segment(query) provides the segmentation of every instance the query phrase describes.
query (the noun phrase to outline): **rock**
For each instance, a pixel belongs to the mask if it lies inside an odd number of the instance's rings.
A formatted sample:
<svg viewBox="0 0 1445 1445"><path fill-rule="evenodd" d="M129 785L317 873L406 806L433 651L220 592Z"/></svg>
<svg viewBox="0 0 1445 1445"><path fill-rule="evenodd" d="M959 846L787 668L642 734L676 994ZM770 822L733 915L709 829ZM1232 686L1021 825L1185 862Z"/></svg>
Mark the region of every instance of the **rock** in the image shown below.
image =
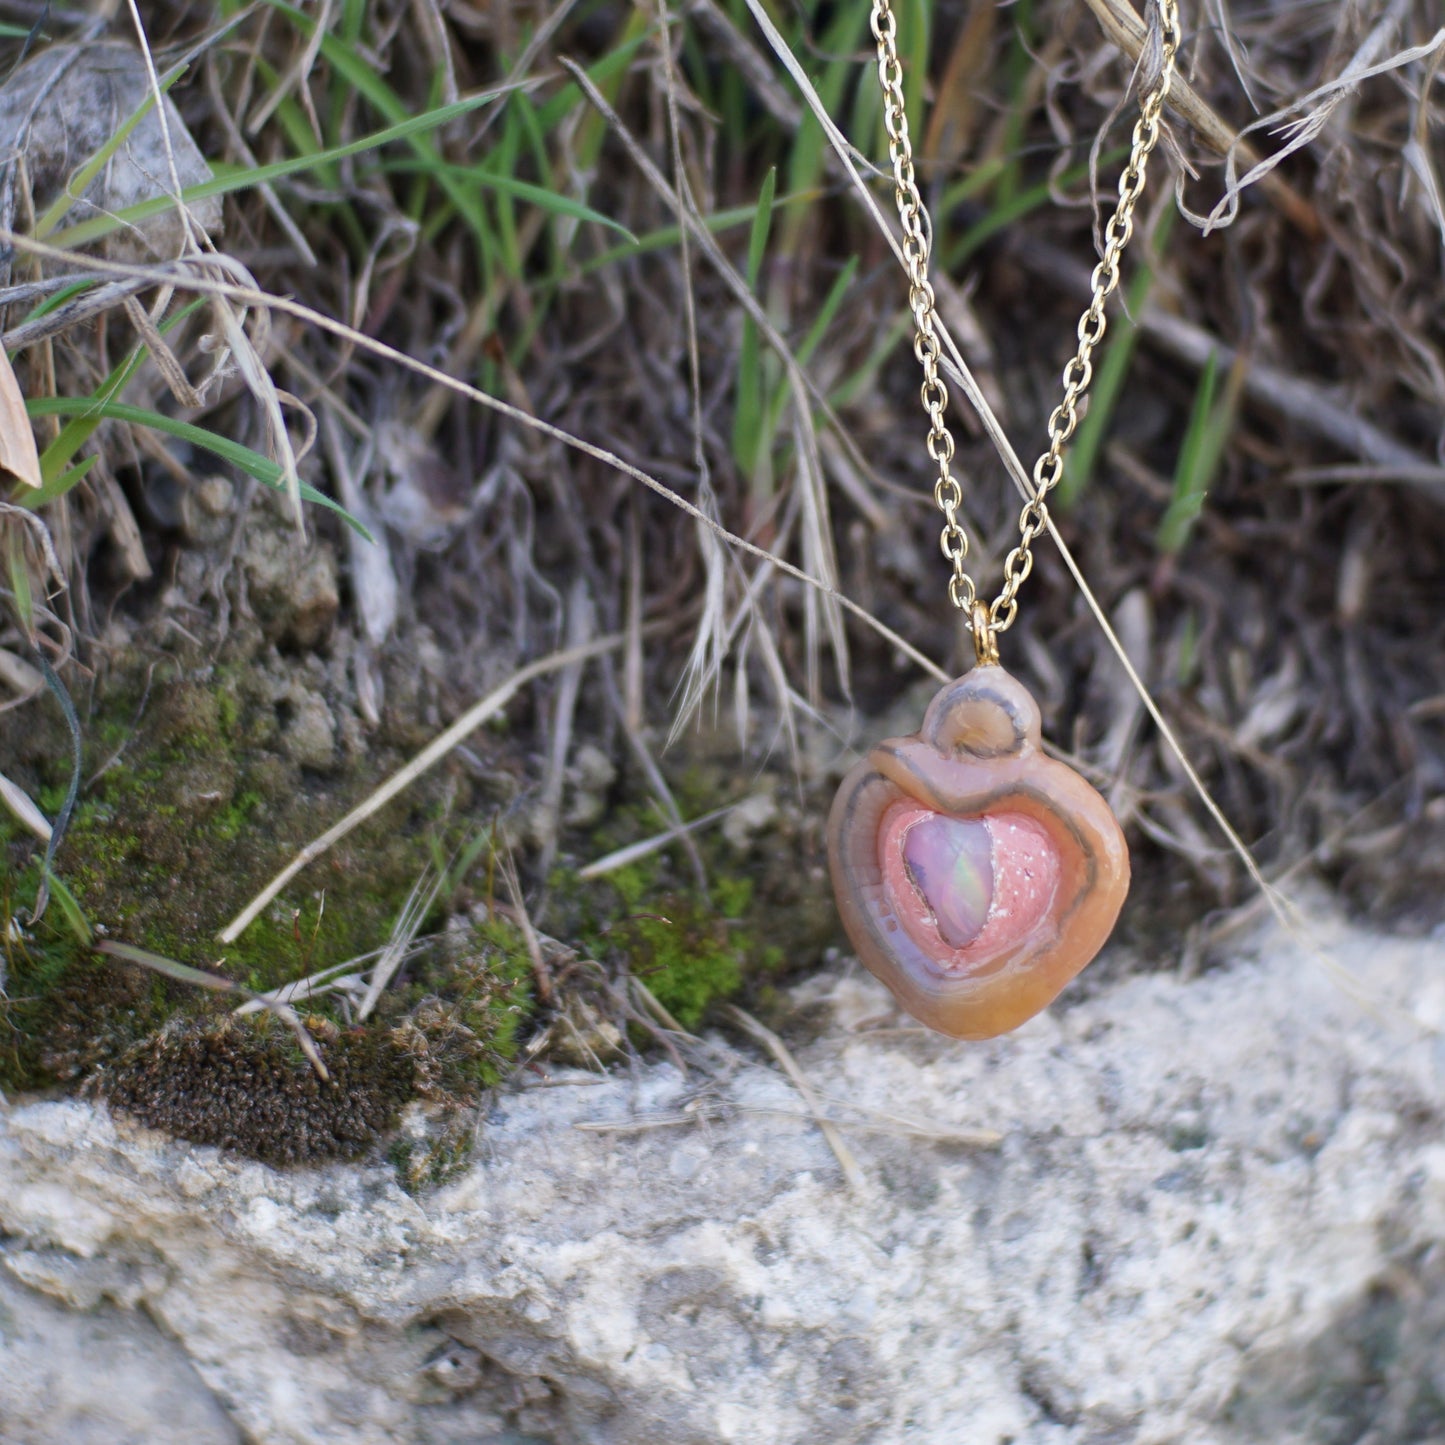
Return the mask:
<svg viewBox="0 0 1445 1445"><path fill-rule="evenodd" d="M287 718L282 728L281 741L285 753L301 767L322 771L329 771L336 762L336 720L324 697L319 693L305 687L297 682L284 699Z"/></svg>
<svg viewBox="0 0 1445 1445"><path fill-rule="evenodd" d="M965 1047L900 1026L879 986L857 973L816 978L801 992L834 1023L796 1055L859 1163L856 1193L783 1075L714 1041L711 1067L683 1076L668 1062L610 1074L523 1075L486 1116L473 1164L441 1191L413 1199L384 1165L282 1171L145 1132L80 1101L17 1102L0 1110L0 1227L10 1290L42 1291L74 1326L126 1320L168 1365L187 1358L245 1438L263 1442L542 1441L562 1445L802 1445L1101 1445L1105 1442L1306 1445L1338 1440L1400 1445L1445 1437L1445 1150L1440 1127L1445 989L1439 942L1380 939L1331 923L1327 943L1362 981L1364 1007L1296 944L1272 934L1232 964L1187 981L1169 974L1133 975L1038 1018L1008 1038ZM76 1439L67 1421L94 1392L88 1361L55 1353L52 1389L21 1437L40 1445ZM31 1357L5 1333L0 1380L14 1379ZM1000 1132L996 1149L968 1141L981 1128Z"/></svg>
<svg viewBox="0 0 1445 1445"><path fill-rule="evenodd" d="M220 474L196 475L189 485L180 491L178 501L179 523L188 542L195 547L216 546L228 536L234 523L235 488L229 479Z"/></svg>
<svg viewBox="0 0 1445 1445"><path fill-rule="evenodd" d="M137 1311L97 1302L82 1308L66 1308L0 1275L0 1437L9 1442L64 1442L68 1445L239 1445L241 1435L180 1349ZM80 1297L89 1292L81 1282Z"/></svg>
<svg viewBox="0 0 1445 1445"><path fill-rule="evenodd" d="M281 514L281 503L269 494L258 498L246 519L240 558L245 574L250 603L267 639L298 650L312 650L330 633L340 602L336 555L328 542L305 539L297 530L293 521Z"/></svg>
<svg viewBox="0 0 1445 1445"><path fill-rule="evenodd" d="M564 821L571 827L583 828L596 825L607 813L607 795L617 778L617 769L609 755L591 742L584 742L576 750L569 769L570 804Z"/></svg>
<svg viewBox="0 0 1445 1445"><path fill-rule="evenodd" d="M152 96L143 56L129 43L93 42L49 45L8 77L0 91L0 154L23 155L35 213L41 216L64 195L76 172L93 159ZM171 193L172 162L183 189L211 179L212 173L169 95L164 100L165 128L152 107L62 216L64 226L101 218ZM171 206L143 220L124 224L106 235L103 250L113 258L129 261L168 260L181 252L185 238L176 211ZM222 219L222 199L214 196L187 203L192 216L206 232L218 234ZM4 184L13 184L15 172L11 167Z"/></svg>
<svg viewBox="0 0 1445 1445"><path fill-rule="evenodd" d="M721 830L728 844L739 853L746 852L754 843L758 836L773 826L779 815L777 803L772 793L758 792L745 798L731 809L722 821Z"/></svg>

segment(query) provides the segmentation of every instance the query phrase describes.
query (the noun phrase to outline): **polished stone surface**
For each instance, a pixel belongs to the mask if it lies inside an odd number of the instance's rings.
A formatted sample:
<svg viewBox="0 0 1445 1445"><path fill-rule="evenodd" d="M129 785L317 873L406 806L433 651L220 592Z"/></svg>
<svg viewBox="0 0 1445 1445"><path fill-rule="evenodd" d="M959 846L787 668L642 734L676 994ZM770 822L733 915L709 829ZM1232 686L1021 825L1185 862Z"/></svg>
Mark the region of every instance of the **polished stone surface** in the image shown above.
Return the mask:
<svg viewBox="0 0 1445 1445"><path fill-rule="evenodd" d="M959 949L975 940L986 923L994 893L993 837L987 824L980 819L959 819L936 814L915 823L906 833L902 847L909 877L931 911L943 940Z"/></svg>

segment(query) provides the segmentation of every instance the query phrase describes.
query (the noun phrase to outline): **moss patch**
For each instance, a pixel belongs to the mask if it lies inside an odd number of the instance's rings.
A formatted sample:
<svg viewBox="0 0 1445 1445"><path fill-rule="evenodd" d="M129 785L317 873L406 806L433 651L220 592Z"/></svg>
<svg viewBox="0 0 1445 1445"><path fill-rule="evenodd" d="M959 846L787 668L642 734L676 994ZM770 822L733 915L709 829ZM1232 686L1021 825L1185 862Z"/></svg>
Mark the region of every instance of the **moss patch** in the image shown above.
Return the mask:
<svg viewBox="0 0 1445 1445"><path fill-rule="evenodd" d="M285 859L319 830L320 820L333 818L362 798L379 771L371 764L328 778L313 777L270 746L266 722L255 705L245 710L225 684L186 680L161 689L137 737L86 793L56 863L89 918L127 942L218 972L263 991L383 943L402 900L431 857L431 840L447 830L437 808L436 788L394 806L346 841L309 871L231 946L222 950L215 933Z"/></svg>
<svg viewBox="0 0 1445 1445"><path fill-rule="evenodd" d="M331 1081L323 1083L286 1030L227 1017L207 1024L186 1024L153 1035L127 1052L103 1078L103 1092L113 1106L150 1125L195 1142L233 1148L275 1165L362 1153L390 1123L412 1086L412 1069L404 1051L373 1031L339 1032L316 1019L309 1022Z"/></svg>
<svg viewBox="0 0 1445 1445"><path fill-rule="evenodd" d="M715 877L707 895L677 879L665 854L624 866L591 886L560 870L552 879L552 899L567 935L579 937L594 956L624 969L640 980L683 1028L695 1029L713 1004L730 999L773 974L783 962L781 951L764 943L751 916L754 890L751 879L735 876Z"/></svg>
<svg viewBox="0 0 1445 1445"><path fill-rule="evenodd" d="M252 652L232 657L176 659L106 681L85 716L87 785L56 862L61 876L97 932L265 992L373 953L387 941L418 877L452 853L496 803L465 770L440 767L302 873L230 947L215 935L294 852L404 760L382 736L331 748L294 745L295 719L346 718L315 665ZM402 966L363 1025L341 995L321 993L296 1002L335 1082L319 1080L286 1026L265 1013L236 1016L234 997L216 996L81 945L55 902L38 925L27 921L38 883L39 847L13 824L0 831L7 869L0 883L0 938L7 960L7 996L0 996L0 1088L88 1087L144 1123L281 1164L357 1154L384 1143L407 1187L426 1188L462 1167L473 1133L463 1110L507 1074L531 1011L532 963L518 930L503 921L470 924L465 886L444 895L423 929L443 931ZM622 1043L627 1022L603 976L634 975L685 1029L697 1028L719 1001L740 997L767 1017L773 982L814 959L837 925L808 912L807 839L775 838L745 854L714 830L696 835L710 883L699 889L680 848L666 850L589 884L562 870L553 877L542 927L603 967L563 971L558 1003L570 1026L554 1029L554 1042L582 1041L574 1061L591 1065ZM23 739L0 734L0 767L53 811L67 788L68 738L55 708ZM588 858L657 831L650 812L617 799L602 828L569 841ZM727 802L732 774L692 768L681 789L690 816ZM476 887L491 872L479 857Z"/></svg>
<svg viewBox="0 0 1445 1445"><path fill-rule="evenodd" d="M372 952L386 943L411 890L428 865L446 857L471 828L467 779L439 769L305 872L230 948L219 945L215 935L293 852L358 801L402 759L379 749L318 774L288 752L276 683L257 667L200 667L165 682L116 680L87 724L86 788L55 866L96 932L265 991ZM209 994L115 958L99 958L77 939L55 902L39 923L30 924L42 853L35 841L7 827L0 915L7 979L0 1001L0 1088L19 1090L86 1083L131 1116L197 1142L225 1145L278 1164L358 1153L378 1141L408 1099L425 1099L444 1114L474 1101L508 1066L530 1004L530 960L508 925L456 925L406 961L370 1018L358 1026L338 995L320 994L299 1004L334 1081L328 1086L309 1066L289 1030L266 1013L236 1017L234 998ZM26 746L0 738L0 767L51 806L64 793L68 748L60 728ZM453 913L465 907L465 895L445 900Z"/></svg>

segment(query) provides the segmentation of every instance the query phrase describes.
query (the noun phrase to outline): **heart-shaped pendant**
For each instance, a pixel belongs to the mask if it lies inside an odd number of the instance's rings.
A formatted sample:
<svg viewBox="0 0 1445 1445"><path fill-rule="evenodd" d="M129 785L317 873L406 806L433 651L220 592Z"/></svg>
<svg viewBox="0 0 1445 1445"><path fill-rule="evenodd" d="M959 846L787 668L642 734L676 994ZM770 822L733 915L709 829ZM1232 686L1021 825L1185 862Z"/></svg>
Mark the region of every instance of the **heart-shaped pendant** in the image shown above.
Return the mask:
<svg viewBox="0 0 1445 1445"><path fill-rule="evenodd" d="M955 1038L984 1039L1009 1031L1042 1009L1093 959L1113 928L1129 885L1129 858L1122 832L1105 800L1076 771L1042 753L1039 709L1026 688L994 662L987 662L946 687L931 701L918 734L880 742L846 775L827 823L830 869L842 922L861 960L920 1022Z"/></svg>

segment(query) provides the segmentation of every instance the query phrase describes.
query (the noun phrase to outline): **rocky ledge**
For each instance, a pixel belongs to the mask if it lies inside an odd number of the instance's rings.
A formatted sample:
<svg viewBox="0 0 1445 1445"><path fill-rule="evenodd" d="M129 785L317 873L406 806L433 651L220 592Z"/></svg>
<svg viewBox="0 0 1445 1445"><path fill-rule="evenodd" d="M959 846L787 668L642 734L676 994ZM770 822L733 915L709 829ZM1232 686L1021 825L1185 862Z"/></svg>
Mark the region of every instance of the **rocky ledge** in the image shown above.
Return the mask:
<svg viewBox="0 0 1445 1445"><path fill-rule="evenodd" d="M685 1076L670 1062L610 1073L525 1074L486 1114L470 1170L440 1191L414 1199L384 1165L281 1171L146 1132L83 1102L12 1101L0 1114L0 1437L23 1442L524 1442L1007 1445L1369 1441L1389 1445L1445 1438L1445 1047L1445 943L1370 937L1333 922L1322 942L1358 981L1348 988L1304 944L1272 931L1201 976L1133 975L989 1045L958 1046L901 1026L872 981L847 974L820 979L808 991L829 1024L795 1054L821 1113L839 1122L836 1153L792 1083L769 1062L717 1039Z"/></svg>

